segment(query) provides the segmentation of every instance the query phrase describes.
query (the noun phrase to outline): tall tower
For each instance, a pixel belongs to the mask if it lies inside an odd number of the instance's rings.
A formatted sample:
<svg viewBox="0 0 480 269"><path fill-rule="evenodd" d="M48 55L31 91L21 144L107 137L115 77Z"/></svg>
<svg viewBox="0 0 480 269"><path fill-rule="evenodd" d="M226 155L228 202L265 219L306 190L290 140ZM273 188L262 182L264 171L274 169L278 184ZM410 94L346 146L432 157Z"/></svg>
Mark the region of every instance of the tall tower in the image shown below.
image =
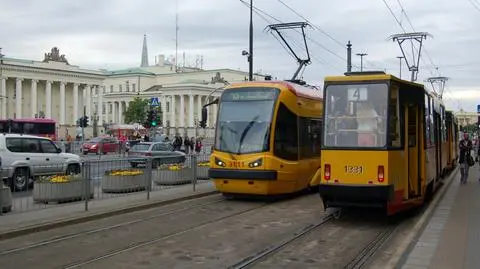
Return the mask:
<svg viewBox="0 0 480 269"><path fill-rule="evenodd" d="M143 43L142 54L141 63L141 67L147 67L149 66L148 61L148 57L147 42L146 33L144 36Z"/></svg>

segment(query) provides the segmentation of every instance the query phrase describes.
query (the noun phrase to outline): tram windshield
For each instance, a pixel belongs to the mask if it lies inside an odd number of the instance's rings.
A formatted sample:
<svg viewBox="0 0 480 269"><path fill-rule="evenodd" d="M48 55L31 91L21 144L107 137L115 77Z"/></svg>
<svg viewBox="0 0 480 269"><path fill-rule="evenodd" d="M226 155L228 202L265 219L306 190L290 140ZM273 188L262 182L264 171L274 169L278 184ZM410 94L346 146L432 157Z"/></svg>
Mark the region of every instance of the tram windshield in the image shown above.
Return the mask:
<svg viewBox="0 0 480 269"><path fill-rule="evenodd" d="M329 85L326 87L325 110L325 123L323 143L325 147L350 148L375 148L384 147L387 142L386 126L387 120L388 92L388 87L387 83L378 83L374 84Z"/></svg>
<svg viewBox="0 0 480 269"><path fill-rule="evenodd" d="M256 87L250 87L246 88L242 88L226 90L221 96L218 114L216 134L215 149L224 152L236 154L242 154L269 151L269 144L270 130L275 102L279 93L279 89Z"/></svg>

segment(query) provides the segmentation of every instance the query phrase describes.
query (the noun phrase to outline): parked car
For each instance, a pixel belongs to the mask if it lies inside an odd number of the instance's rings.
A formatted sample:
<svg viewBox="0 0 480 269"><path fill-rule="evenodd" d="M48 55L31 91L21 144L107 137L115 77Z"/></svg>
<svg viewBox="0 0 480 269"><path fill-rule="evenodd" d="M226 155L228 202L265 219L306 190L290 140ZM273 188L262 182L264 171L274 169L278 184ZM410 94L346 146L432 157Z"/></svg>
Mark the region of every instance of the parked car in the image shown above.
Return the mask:
<svg viewBox="0 0 480 269"><path fill-rule="evenodd" d="M119 152L120 144L118 140L116 138L112 137L95 137L83 143L82 147L82 151L85 156L89 153L96 153L97 155L101 153L106 154L110 152Z"/></svg>
<svg viewBox="0 0 480 269"><path fill-rule="evenodd" d="M47 138L35 136L16 134L2 134L0 137L0 156L2 167L0 174L2 179L7 185L11 187L13 191L24 191L38 176L46 176L60 174L76 174L81 172L81 161L79 156L67 153L63 153L61 149L56 146L54 142Z"/></svg>
<svg viewBox="0 0 480 269"><path fill-rule="evenodd" d="M146 157L153 157L152 167L156 167L162 164L175 164L184 163L186 159L185 153L173 150L173 146L169 143L161 142L140 142L133 146L128 153L128 159L132 167L136 167L140 164L145 165L146 161Z"/></svg>

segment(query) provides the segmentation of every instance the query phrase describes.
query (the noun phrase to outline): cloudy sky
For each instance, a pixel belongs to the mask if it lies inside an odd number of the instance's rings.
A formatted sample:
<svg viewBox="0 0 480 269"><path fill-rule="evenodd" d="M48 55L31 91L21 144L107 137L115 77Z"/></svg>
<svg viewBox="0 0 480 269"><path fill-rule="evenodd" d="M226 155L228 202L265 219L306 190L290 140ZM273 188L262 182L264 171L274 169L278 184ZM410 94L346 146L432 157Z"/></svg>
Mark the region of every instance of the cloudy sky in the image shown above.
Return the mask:
<svg viewBox="0 0 480 269"><path fill-rule="evenodd" d="M419 81L424 81L428 77L441 75L449 77L444 97L450 109L474 111L480 100L480 51L477 47L480 42L480 0L371 0L327 1L295 0L253 0L257 11L254 15L255 34L254 69L281 79L289 78L296 69L295 61L272 34L264 30L268 24L284 22L310 21L312 26L306 30L312 61L303 74L303 79L312 84L322 84L323 76L341 74L346 70L346 52L344 44L351 39L354 53L367 53L364 59L364 69L383 69L398 76L400 50L397 43L386 40L390 35L403 32L401 25L408 32L428 32L434 37L426 39L420 66ZM100 68L117 69L139 65L143 35L147 33L150 63L154 62L155 54L175 55L175 16L177 5L175 0L84 0L80 1L54 0L45 1L25 0L20 1L2 0L0 11L0 46L6 57L40 60L51 47L57 46L71 63L86 68ZM248 70L246 59L240 52L248 47L248 30L249 10L241 0L178 0L179 24L179 50L181 55L185 52L185 65L194 65L196 55L203 55L205 68L227 68ZM295 31L283 32L294 49L302 58L305 54L300 34ZM360 68L360 57L353 55L354 70ZM406 42L405 47L411 62L411 44ZM402 78L408 76L408 70L403 62Z"/></svg>

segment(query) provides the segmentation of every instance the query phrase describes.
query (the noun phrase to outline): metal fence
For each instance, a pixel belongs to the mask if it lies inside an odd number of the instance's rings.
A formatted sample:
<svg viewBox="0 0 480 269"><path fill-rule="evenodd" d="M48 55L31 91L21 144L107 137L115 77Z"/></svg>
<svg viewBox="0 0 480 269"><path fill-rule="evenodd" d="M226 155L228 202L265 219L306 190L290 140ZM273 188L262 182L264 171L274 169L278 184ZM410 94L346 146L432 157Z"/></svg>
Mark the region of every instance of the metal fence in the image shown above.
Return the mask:
<svg viewBox="0 0 480 269"><path fill-rule="evenodd" d="M196 185L208 182L209 154L192 155L167 157L135 157L121 158L106 160L83 160L81 164L43 165L34 165L26 167L2 167L1 172L5 185L14 184L10 201L12 211L28 211L48 208L75 203L84 203L87 211L89 204L102 200L131 195L144 195L145 199L150 199L150 193L190 184L194 192ZM0 194L0 207L9 212L9 202L4 187ZM32 181L32 175L48 174L51 176L38 176Z"/></svg>

